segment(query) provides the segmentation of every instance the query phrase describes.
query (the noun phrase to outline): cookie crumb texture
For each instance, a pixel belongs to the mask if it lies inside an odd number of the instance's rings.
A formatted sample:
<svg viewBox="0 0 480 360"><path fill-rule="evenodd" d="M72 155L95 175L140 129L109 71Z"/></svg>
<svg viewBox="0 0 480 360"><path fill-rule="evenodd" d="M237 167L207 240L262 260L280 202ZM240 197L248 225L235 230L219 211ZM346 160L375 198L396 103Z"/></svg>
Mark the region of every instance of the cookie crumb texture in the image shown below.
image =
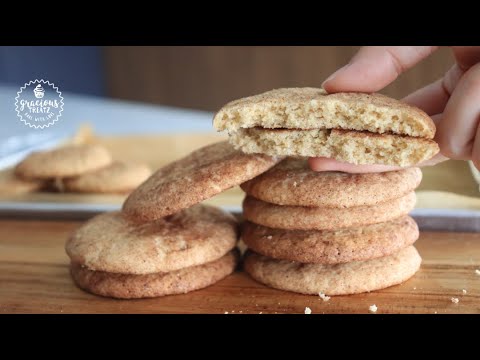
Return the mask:
<svg viewBox="0 0 480 360"><path fill-rule="evenodd" d="M331 298L331 297L324 294L325 293L320 292L319 295L320 299L321 299L325 302L329 301Z"/></svg>
<svg viewBox="0 0 480 360"><path fill-rule="evenodd" d="M323 89L306 87L304 88L284 88L276 89L260 94L232 101L219 110L214 118L213 124L216 130L233 132L239 129L259 126L267 128L314 129L339 129L363 131L368 131L376 133L391 133L433 139L435 132L435 126L431 118L423 110L380 94L350 93L343 93L329 94Z"/></svg>
<svg viewBox="0 0 480 360"><path fill-rule="evenodd" d="M246 255L244 262L244 270L256 280L270 287L299 293L316 295L320 292L330 295L346 295L374 291L402 283L415 274L420 267L421 257L412 245L392 255L367 261L333 265L313 264L306 264L289 261L272 259L249 251Z"/></svg>
<svg viewBox="0 0 480 360"><path fill-rule="evenodd" d="M207 287L221 280L233 272L238 262L239 256L238 251L231 251L219 259L200 265L184 268L173 272L149 274L145 275L116 274L98 271L93 271L74 263L71 264L71 274L76 284L81 288L87 291L101 296L124 299L147 298L178 294L182 294Z"/></svg>
<svg viewBox="0 0 480 360"><path fill-rule="evenodd" d="M229 140L236 148L250 154L260 153L269 155L288 156L321 157L326 157L353 164L379 164L405 167L414 165L431 158L439 152L438 144L432 140L421 138L387 134L378 134L367 132L340 130L335 129L331 130L298 130L250 128L248 129L241 129L231 134Z"/></svg>
<svg viewBox="0 0 480 360"><path fill-rule="evenodd" d="M311 314L312 312L311 308L309 307L305 307L304 313L307 314Z"/></svg>
<svg viewBox="0 0 480 360"><path fill-rule="evenodd" d="M378 308L374 303L373 305L369 306L369 312L372 313L376 313L378 309Z"/></svg>

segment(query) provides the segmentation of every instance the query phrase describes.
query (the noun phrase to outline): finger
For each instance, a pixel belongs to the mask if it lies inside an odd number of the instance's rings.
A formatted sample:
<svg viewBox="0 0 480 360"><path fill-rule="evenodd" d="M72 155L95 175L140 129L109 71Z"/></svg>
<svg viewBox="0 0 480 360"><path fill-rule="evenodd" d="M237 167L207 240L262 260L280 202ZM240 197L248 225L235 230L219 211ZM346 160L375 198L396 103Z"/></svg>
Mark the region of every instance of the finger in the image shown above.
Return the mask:
<svg viewBox="0 0 480 360"><path fill-rule="evenodd" d="M473 146L471 159L473 163L478 170L480 170L480 125L478 128L477 126L476 134Z"/></svg>
<svg viewBox="0 0 480 360"><path fill-rule="evenodd" d="M480 46L453 46L452 49L457 63L461 69L465 71L472 67L477 63L480 62Z"/></svg>
<svg viewBox="0 0 480 360"><path fill-rule="evenodd" d="M447 160L449 160L449 158L440 153L439 153L430 159L424 161L414 166L418 167L422 167L431 166L438 164Z"/></svg>
<svg viewBox="0 0 480 360"><path fill-rule="evenodd" d="M431 46L420 46L416 47L406 46L389 47L385 46L381 47L371 46L361 48L348 64L329 77L322 85L328 92L354 91L363 92L376 92L392 82L402 73L427 57L439 47Z"/></svg>
<svg viewBox="0 0 480 360"><path fill-rule="evenodd" d="M341 162L334 159L321 157L318 157L309 159L309 164L312 170L317 171L338 171L350 173L363 173L382 172L393 171L402 169L401 167L384 165L357 165Z"/></svg>
<svg viewBox="0 0 480 360"><path fill-rule="evenodd" d="M443 112L443 110L450 96L450 95L443 86L443 78L442 78L410 94L403 99L403 101L409 104L417 107L423 110L429 115L435 114Z"/></svg>
<svg viewBox="0 0 480 360"><path fill-rule="evenodd" d="M437 132L436 138L439 143L442 153L450 158L467 160L471 158L473 142L480 118L480 64L477 64L468 70L460 80L457 85L448 102L443 113L443 117L439 124Z"/></svg>
<svg viewBox="0 0 480 360"><path fill-rule="evenodd" d="M442 113L450 97L464 72L458 65L453 65L447 72L443 78L416 91L404 98L403 101L420 108L425 111L429 115Z"/></svg>

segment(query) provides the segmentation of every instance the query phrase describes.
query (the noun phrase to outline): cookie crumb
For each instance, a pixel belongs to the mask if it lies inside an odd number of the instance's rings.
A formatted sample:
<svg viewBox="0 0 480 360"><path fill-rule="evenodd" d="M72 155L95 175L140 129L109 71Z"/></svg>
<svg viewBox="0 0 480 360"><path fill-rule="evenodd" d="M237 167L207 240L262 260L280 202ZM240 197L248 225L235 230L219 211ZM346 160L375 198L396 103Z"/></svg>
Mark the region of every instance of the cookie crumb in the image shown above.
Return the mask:
<svg viewBox="0 0 480 360"><path fill-rule="evenodd" d="M270 235L266 237L268 238L267 239L271 240L272 238L272 236Z"/></svg>
<svg viewBox="0 0 480 360"><path fill-rule="evenodd" d="M462 289L462 293L463 295L467 294L467 290L466 289Z"/></svg>
<svg viewBox="0 0 480 360"><path fill-rule="evenodd" d="M416 287L413 287L413 290L416 290Z"/></svg>
<svg viewBox="0 0 480 360"><path fill-rule="evenodd" d="M294 188L295 187L297 186L297 182L295 181L293 184Z"/></svg>
<svg viewBox="0 0 480 360"><path fill-rule="evenodd" d="M319 295L320 298L325 302L329 301L331 297L326 295L325 294L320 292Z"/></svg>
<svg viewBox="0 0 480 360"><path fill-rule="evenodd" d="M312 312L312 311L309 307L305 307L304 313L307 314L311 314Z"/></svg>
<svg viewBox="0 0 480 360"><path fill-rule="evenodd" d="M229 314L229 312L227 311L225 311L224 314Z"/></svg>
<svg viewBox="0 0 480 360"><path fill-rule="evenodd" d="M457 304L459 303L459 299L457 298L452 297L451 300L452 303Z"/></svg>
<svg viewBox="0 0 480 360"><path fill-rule="evenodd" d="M262 314L264 312L259 312L259 314Z"/></svg>
<svg viewBox="0 0 480 360"><path fill-rule="evenodd" d="M434 314L437 314L437 311L435 311Z"/></svg>
<svg viewBox="0 0 480 360"><path fill-rule="evenodd" d="M475 272L476 275L480 275L480 269L476 269Z"/></svg>
<svg viewBox="0 0 480 360"><path fill-rule="evenodd" d="M239 313L243 313L243 311L239 311Z"/></svg>
<svg viewBox="0 0 480 360"><path fill-rule="evenodd" d="M374 304L370 306L369 307L369 312L374 313L376 313L378 309L378 307Z"/></svg>

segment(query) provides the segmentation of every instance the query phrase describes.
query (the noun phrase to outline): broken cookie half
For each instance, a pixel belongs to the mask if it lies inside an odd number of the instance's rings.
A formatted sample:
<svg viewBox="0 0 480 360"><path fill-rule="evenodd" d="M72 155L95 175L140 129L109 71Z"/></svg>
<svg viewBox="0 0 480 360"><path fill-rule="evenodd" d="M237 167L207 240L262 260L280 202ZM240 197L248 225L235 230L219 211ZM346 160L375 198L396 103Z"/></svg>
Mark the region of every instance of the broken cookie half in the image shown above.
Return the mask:
<svg viewBox="0 0 480 360"><path fill-rule="evenodd" d="M227 104L214 116L213 125L219 131L228 131L230 144L246 153L260 153L270 155L321 157L327 157L354 164L381 164L408 167L429 159L439 152L439 147L433 139L435 134L435 126L431 118L422 110L399 101L379 94L351 93L327 94L324 89L310 88L284 88L237 100Z"/></svg>

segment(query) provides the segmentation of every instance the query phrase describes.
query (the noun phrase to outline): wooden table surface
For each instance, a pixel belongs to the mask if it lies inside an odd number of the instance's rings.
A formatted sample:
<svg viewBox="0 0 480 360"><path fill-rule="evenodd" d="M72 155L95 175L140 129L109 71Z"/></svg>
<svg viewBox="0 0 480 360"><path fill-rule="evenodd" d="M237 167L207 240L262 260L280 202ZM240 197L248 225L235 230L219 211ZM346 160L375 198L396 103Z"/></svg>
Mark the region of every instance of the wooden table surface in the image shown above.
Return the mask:
<svg viewBox="0 0 480 360"><path fill-rule="evenodd" d="M317 296L307 296L270 289L250 279L245 273L238 271L231 276L208 288L187 294L153 299L133 300L117 300L99 297L83 292L73 284L68 272L68 259L64 251L64 242L70 232L82 223L74 221L40 221L0 220L0 313L169 313L266 314L303 313L306 306L311 308L313 314L332 313L367 313L370 305L377 304L378 313L480 313L480 276L474 272L480 268L480 234L427 232L422 234L416 245L424 260L421 270L411 279L404 284L368 294L333 297L326 303ZM459 299L458 305L451 302L452 296Z"/></svg>

